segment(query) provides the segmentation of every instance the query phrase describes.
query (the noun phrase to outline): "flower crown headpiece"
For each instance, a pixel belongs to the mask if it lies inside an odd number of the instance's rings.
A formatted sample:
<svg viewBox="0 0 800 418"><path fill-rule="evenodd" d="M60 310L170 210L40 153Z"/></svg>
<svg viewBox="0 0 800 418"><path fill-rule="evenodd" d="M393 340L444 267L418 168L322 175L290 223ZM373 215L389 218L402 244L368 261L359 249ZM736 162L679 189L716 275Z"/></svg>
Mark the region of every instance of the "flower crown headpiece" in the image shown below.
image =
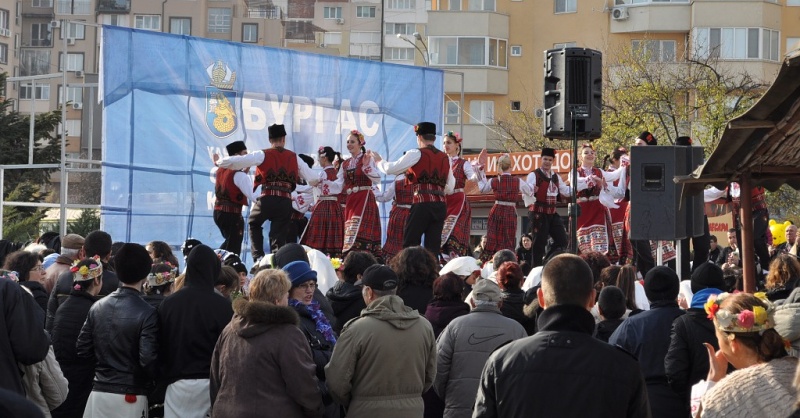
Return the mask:
<svg viewBox="0 0 800 418"><path fill-rule="evenodd" d="M0 279L7 279L15 282L19 282L19 276L17 272L15 271L6 270L0 269Z"/></svg>
<svg viewBox="0 0 800 418"><path fill-rule="evenodd" d="M350 133L350 135L352 135L356 137L361 145L365 145L365 138L363 134L360 131L356 130L351 130Z"/></svg>
<svg viewBox="0 0 800 418"><path fill-rule="evenodd" d="M333 257L329 259L331 260L330 261L334 270L339 270L339 269L342 265L342 260L341 258Z"/></svg>
<svg viewBox="0 0 800 418"><path fill-rule="evenodd" d="M583 145L582 143L582 148L589 148L593 150L595 150L593 144L589 143L584 143Z"/></svg>
<svg viewBox="0 0 800 418"><path fill-rule="evenodd" d="M774 310L774 306L767 298L765 293L761 292L756 293L753 295L767 304L767 308L760 306L754 306L752 310L746 309L736 314L731 312L726 309L720 309L720 304L732 294L726 292L718 295L711 295L705 304L704 307L709 319L716 319L717 327L720 331L735 333L749 333L756 332L761 333L766 330L774 327L774 321L773 316Z"/></svg>
<svg viewBox="0 0 800 418"><path fill-rule="evenodd" d="M78 282L92 280L102 275L103 269L102 263L100 261L99 257L96 256L92 258L93 262L88 265L79 266L81 260L76 260L71 267L70 270L73 276L73 282Z"/></svg>
<svg viewBox="0 0 800 418"><path fill-rule="evenodd" d="M163 264L171 268L167 271L159 272L155 273L151 272L147 277L148 285L152 287L159 286L169 283L174 281L178 274L178 270L177 266L172 266L172 264L168 262L164 262Z"/></svg>
<svg viewBox="0 0 800 418"><path fill-rule="evenodd" d="M452 131L448 131L446 136L452 137L457 142L455 143L461 144L461 143L463 139L460 135L459 133L455 133Z"/></svg>

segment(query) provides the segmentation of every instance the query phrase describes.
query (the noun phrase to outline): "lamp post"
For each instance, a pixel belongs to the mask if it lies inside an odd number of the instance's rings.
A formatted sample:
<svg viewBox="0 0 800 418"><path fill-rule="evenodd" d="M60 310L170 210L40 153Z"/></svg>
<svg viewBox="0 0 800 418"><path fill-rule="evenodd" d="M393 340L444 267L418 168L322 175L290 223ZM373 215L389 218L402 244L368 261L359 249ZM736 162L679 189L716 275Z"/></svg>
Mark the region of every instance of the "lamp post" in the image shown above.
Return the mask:
<svg viewBox="0 0 800 418"><path fill-rule="evenodd" d="M418 32L414 32L413 36L418 40L422 41L423 46L425 46L425 52L418 46L416 42L412 42L411 40L399 33L396 35L398 39L400 39L414 46L415 48L422 56L426 67L429 67L429 63L427 51L427 47Z"/></svg>

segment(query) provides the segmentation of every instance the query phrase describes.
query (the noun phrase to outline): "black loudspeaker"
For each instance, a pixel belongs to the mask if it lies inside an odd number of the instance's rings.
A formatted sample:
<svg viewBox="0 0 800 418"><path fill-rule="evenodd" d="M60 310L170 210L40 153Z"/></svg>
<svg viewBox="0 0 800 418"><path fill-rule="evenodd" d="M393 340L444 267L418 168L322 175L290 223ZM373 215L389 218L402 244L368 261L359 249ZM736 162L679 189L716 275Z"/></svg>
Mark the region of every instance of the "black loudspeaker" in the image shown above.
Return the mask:
<svg viewBox="0 0 800 418"><path fill-rule="evenodd" d="M601 137L602 77L602 54L598 51L582 48L564 48L544 51L544 136L549 138L572 139L574 135L580 138L594 139Z"/></svg>
<svg viewBox="0 0 800 418"><path fill-rule="evenodd" d="M703 162L703 147L672 146L636 146L631 148L630 219L630 240L676 240L704 234L703 222L704 212L703 194L695 196L685 196L681 203L681 187L673 181L675 176L687 175Z"/></svg>

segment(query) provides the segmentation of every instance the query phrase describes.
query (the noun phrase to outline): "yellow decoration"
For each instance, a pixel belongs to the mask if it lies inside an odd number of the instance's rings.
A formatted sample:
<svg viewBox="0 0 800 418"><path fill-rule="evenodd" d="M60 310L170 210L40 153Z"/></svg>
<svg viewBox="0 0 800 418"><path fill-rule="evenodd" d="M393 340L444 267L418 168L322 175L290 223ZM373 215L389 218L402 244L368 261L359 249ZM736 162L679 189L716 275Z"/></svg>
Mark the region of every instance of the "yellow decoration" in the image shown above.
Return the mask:
<svg viewBox="0 0 800 418"><path fill-rule="evenodd" d="M754 306L753 309L755 324L759 325L763 324L767 321L768 317L767 311L762 307L760 306Z"/></svg>

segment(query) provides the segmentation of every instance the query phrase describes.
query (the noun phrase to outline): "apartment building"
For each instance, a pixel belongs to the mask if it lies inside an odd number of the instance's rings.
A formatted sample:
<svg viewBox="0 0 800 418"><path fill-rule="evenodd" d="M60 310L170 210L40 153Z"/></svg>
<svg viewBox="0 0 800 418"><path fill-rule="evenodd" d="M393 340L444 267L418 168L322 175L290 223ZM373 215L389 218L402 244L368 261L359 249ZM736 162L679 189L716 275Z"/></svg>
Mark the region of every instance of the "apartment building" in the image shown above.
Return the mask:
<svg viewBox="0 0 800 418"><path fill-rule="evenodd" d="M465 102L463 111L459 111L458 102L452 99L460 94L460 86L446 81L445 130L457 130L463 117L465 148L497 147L502 133L492 125L494 120L507 118L511 112L541 108L543 92L543 50L566 46L588 47L603 52L605 70L614 71L607 67L615 51L626 45L646 48L652 61L680 63L687 57L702 57L715 53L721 64L737 71L745 71L767 84L775 78L784 54L800 41L800 0L540 0L436 0L429 11L426 38L430 49L431 66L465 72Z"/></svg>

